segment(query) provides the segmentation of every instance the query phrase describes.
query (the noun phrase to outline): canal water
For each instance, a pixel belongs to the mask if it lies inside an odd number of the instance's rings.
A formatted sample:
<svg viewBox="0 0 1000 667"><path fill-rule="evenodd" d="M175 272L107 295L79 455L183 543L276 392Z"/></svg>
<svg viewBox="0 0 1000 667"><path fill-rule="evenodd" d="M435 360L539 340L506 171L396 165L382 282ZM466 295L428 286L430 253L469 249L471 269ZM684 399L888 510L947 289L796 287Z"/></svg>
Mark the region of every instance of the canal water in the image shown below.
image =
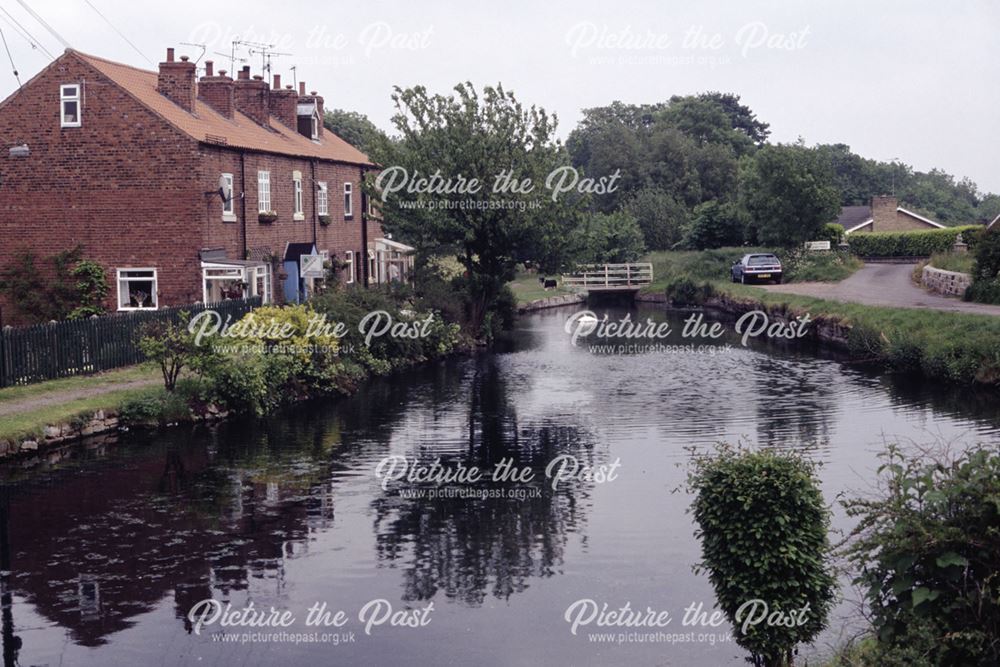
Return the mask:
<svg viewBox="0 0 1000 667"><path fill-rule="evenodd" d="M691 570L700 556L683 485L691 449L737 441L800 450L821 463L822 491L832 505L842 492L867 492L875 479L876 454L885 442L971 442L998 439L1000 404L992 398L874 374L812 350L740 344L738 339L649 341L648 348L609 349L571 343L563 324L572 311L556 310L525 316L498 352L446 362L372 383L350 399L304 405L267 420L238 420L210 427L126 434L117 445L81 447L59 463L6 470L2 517L5 522L3 637L5 662L23 665L740 665L744 655L723 626L683 624L685 608L715 604L709 581ZM435 483L387 479L386 457L458 471L506 469L536 473L530 481ZM661 628L621 628L569 623L591 603L669 613L673 621ZM286 627L221 627L208 600L239 609L287 611L295 619ZM845 602L813 652L837 641L853 612ZM596 472L553 481L545 473L553 460ZM644 309L631 315L680 325L680 316ZM307 625L310 608L328 613L329 626ZM850 527L836 506L835 527ZM666 346L696 342L694 349Z"/></svg>

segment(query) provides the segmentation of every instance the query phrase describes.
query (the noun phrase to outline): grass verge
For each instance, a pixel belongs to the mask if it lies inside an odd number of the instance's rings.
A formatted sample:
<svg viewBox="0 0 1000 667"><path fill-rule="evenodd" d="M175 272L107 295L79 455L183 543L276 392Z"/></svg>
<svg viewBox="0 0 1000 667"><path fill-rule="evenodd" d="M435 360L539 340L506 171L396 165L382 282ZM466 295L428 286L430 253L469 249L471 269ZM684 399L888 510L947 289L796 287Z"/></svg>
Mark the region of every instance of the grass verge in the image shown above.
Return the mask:
<svg viewBox="0 0 1000 667"><path fill-rule="evenodd" d="M518 305L523 305L536 300L573 293L571 290L559 287L546 290L539 281L539 274L535 273L522 272L517 274L516 278L509 285L516 298Z"/></svg>

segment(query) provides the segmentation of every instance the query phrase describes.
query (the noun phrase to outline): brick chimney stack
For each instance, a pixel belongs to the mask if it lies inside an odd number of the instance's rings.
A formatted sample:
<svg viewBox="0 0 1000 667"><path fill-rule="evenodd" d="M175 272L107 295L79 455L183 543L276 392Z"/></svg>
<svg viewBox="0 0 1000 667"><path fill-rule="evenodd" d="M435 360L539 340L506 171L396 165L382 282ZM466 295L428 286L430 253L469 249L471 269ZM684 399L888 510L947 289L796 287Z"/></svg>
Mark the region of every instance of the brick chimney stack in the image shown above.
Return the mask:
<svg viewBox="0 0 1000 667"><path fill-rule="evenodd" d="M225 70L220 70L217 76L214 72L214 61L205 61L205 75L200 79L198 87L198 97L220 114L228 119L233 119L235 106L234 99L234 82L227 74Z"/></svg>
<svg viewBox="0 0 1000 667"><path fill-rule="evenodd" d="M234 87L234 98L236 110L246 115L258 124L266 127L269 126L269 115L270 111L269 98L269 88L262 76L256 75L251 79L249 66L244 66L240 73Z"/></svg>
<svg viewBox="0 0 1000 667"><path fill-rule="evenodd" d="M298 97L292 87L281 88L281 78L279 74L273 75L273 87L270 92L269 103L270 115L275 117L286 126L290 129L295 130L297 125L297 107Z"/></svg>
<svg viewBox="0 0 1000 667"><path fill-rule="evenodd" d="M897 212L898 202L897 198L893 196L881 195L883 196L874 196L871 201L871 210L873 222L872 231L897 231L899 228Z"/></svg>
<svg viewBox="0 0 1000 667"><path fill-rule="evenodd" d="M193 112L196 94L196 85L195 64L190 62L187 56L182 56L179 62L175 60L174 48L168 48L166 61L159 63L159 71L157 85L157 91L188 112Z"/></svg>

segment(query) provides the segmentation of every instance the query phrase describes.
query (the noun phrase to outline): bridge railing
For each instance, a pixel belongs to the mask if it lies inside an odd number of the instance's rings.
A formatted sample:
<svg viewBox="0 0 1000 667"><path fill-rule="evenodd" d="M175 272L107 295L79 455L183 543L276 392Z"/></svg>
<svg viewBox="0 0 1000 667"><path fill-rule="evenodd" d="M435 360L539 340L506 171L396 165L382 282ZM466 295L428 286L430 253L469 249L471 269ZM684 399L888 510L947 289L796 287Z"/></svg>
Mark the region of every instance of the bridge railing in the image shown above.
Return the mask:
<svg viewBox="0 0 1000 667"><path fill-rule="evenodd" d="M617 263L613 264L587 265L578 267L576 272L562 275L562 283L563 287L586 289L623 290L642 287L651 283L653 279L652 263Z"/></svg>

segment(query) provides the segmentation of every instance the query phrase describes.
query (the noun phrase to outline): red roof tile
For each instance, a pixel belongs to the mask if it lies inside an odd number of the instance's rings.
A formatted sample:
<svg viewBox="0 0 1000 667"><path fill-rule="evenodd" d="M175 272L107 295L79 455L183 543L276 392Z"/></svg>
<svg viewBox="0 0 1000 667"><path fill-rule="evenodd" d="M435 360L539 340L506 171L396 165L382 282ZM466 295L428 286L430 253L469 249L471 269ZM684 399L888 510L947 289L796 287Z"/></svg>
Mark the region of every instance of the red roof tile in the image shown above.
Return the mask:
<svg viewBox="0 0 1000 667"><path fill-rule="evenodd" d="M201 100L196 101L193 114L188 112L157 92L158 73L141 69L72 50L68 50L123 88L140 102L171 124L197 141L217 145L304 157L367 165L373 164L367 156L330 131L325 129L319 142L314 141L287 127L272 116L269 129L258 124L237 110L232 120L227 119Z"/></svg>

